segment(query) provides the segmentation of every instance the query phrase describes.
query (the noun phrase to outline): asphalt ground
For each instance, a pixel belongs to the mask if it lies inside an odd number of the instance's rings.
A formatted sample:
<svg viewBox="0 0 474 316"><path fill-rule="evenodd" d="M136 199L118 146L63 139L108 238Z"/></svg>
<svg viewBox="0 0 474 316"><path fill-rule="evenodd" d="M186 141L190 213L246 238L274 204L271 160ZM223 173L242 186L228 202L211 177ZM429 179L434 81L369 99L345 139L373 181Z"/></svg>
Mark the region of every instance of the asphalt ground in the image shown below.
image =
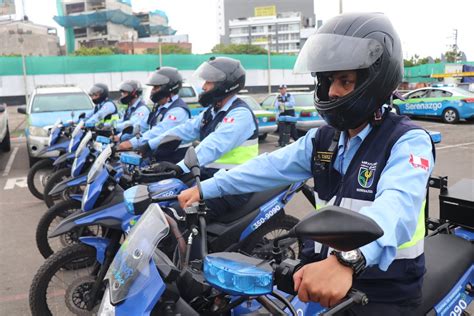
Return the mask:
<svg viewBox="0 0 474 316"><path fill-rule="evenodd" d="M32 196L26 186L26 177L28 170L28 165L26 145L23 137L12 140L12 149L10 153L0 153L0 315L29 315L28 293L32 278L39 267L44 261L36 248L35 237L35 231L39 218L46 210L45 203ZM441 143L436 145L437 151L437 157L434 175L448 175L451 186L462 178L474 178L474 125L462 122L456 125L449 125L433 120L416 120L420 125L427 129L441 132L443 138ZM291 214L300 217L313 210L301 192L289 204L286 210ZM260 152L270 152L277 149L275 145L278 139L276 135L269 135L267 139L260 144ZM438 198L436 190L432 190L430 198L430 214L435 217L439 215ZM15 116L16 109L10 109L10 118L19 122L22 119ZM468 308L472 313L474 309L472 305Z"/></svg>

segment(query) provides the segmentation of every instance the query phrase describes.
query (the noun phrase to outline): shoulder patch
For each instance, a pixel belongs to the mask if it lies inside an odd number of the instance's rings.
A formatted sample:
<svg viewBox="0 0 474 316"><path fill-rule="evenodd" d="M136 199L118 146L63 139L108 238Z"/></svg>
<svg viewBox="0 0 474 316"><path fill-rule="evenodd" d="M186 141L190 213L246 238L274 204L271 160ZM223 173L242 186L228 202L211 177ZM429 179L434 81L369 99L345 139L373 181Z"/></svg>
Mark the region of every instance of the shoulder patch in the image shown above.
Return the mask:
<svg viewBox="0 0 474 316"><path fill-rule="evenodd" d="M226 117L223 119L223 123L233 123L235 121L233 117Z"/></svg>
<svg viewBox="0 0 474 316"><path fill-rule="evenodd" d="M429 169L429 160L421 157L410 154L409 163L415 168L421 168L428 172Z"/></svg>

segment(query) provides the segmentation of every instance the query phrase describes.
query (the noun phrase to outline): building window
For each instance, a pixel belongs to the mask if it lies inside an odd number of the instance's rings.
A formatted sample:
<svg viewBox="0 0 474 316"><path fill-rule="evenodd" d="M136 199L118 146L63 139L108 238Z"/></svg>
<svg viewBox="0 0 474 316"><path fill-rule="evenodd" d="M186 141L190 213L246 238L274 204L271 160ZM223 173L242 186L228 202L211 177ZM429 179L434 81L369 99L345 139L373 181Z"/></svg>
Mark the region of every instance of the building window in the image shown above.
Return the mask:
<svg viewBox="0 0 474 316"><path fill-rule="evenodd" d="M104 26L99 26L91 27L91 36L100 36L107 35L107 27L106 25Z"/></svg>
<svg viewBox="0 0 474 316"><path fill-rule="evenodd" d="M88 0L88 10L98 10L105 9L106 7L106 5L105 0Z"/></svg>
<svg viewBox="0 0 474 316"><path fill-rule="evenodd" d="M70 14L84 12L85 10L85 4L83 1L82 3L78 3L66 4L66 14L68 15Z"/></svg>
<svg viewBox="0 0 474 316"><path fill-rule="evenodd" d="M87 37L87 29L85 28L75 28L74 30L74 34L75 38L80 38Z"/></svg>

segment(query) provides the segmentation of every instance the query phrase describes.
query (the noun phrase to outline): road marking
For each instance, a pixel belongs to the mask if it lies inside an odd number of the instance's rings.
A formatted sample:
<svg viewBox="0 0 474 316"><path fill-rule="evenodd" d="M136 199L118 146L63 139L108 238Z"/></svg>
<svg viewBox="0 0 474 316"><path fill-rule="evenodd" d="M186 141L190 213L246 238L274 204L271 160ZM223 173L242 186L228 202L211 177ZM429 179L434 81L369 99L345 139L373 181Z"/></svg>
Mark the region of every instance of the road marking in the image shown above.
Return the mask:
<svg viewBox="0 0 474 316"><path fill-rule="evenodd" d="M15 188L15 186L18 186L20 188L26 188L27 186L27 177L19 177L17 178L9 178L6 183L4 187L4 190L10 190Z"/></svg>
<svg viewBox="0 0 474 316"><path fill-rule="evenodd" d="M10 156L5 169L2 175L3 176L8 176L9 173L13 164L15 158L18 151L19 147L15 147L10 155Z"/></svg>
<svg viewBox="0 0 474 316"><path fill-rule="evenodd" d="M465 143L453 145L444 146L440 147L436 147L436 150L440 150L444 149L460 147L466 146L474 144L474 142L469 142L471 143Z"/></svg>
<svg viewBox="0 0 474 316"><path fill-rule="evenodd" d="M268 134L267 133L267 137L278 139L279 137L279 136Z"/></svg>

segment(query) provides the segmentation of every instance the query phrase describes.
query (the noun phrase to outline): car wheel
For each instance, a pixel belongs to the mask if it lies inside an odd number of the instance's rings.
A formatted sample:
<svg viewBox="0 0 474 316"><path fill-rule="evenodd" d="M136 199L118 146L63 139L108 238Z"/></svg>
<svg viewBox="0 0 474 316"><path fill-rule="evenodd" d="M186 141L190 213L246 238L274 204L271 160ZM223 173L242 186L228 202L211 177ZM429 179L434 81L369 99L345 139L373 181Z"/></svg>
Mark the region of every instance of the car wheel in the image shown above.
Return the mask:
<svg viewBox="0 0 474 316"><path fill-rule="evenodd" d="M11 149L11 147L10 136L8 124L6 128L7 130L7 131L3 140L0 145L1 149L5 152L9 152Z"/></svg>
<svg viewBox="0 0 474 316"><path fill-rule="evenodd" d="M263 134L258 136L259 141L264 141L267 137L267 133Z"/></svg>
<svg viewBox="0 0 474 316"><path fill-rule="evenodd" d="M448 108L444 110L442 114L442 118L443 122L450 124L453 124L458 122L459 120L459 115L456 109L450 108Z"/></svg>

